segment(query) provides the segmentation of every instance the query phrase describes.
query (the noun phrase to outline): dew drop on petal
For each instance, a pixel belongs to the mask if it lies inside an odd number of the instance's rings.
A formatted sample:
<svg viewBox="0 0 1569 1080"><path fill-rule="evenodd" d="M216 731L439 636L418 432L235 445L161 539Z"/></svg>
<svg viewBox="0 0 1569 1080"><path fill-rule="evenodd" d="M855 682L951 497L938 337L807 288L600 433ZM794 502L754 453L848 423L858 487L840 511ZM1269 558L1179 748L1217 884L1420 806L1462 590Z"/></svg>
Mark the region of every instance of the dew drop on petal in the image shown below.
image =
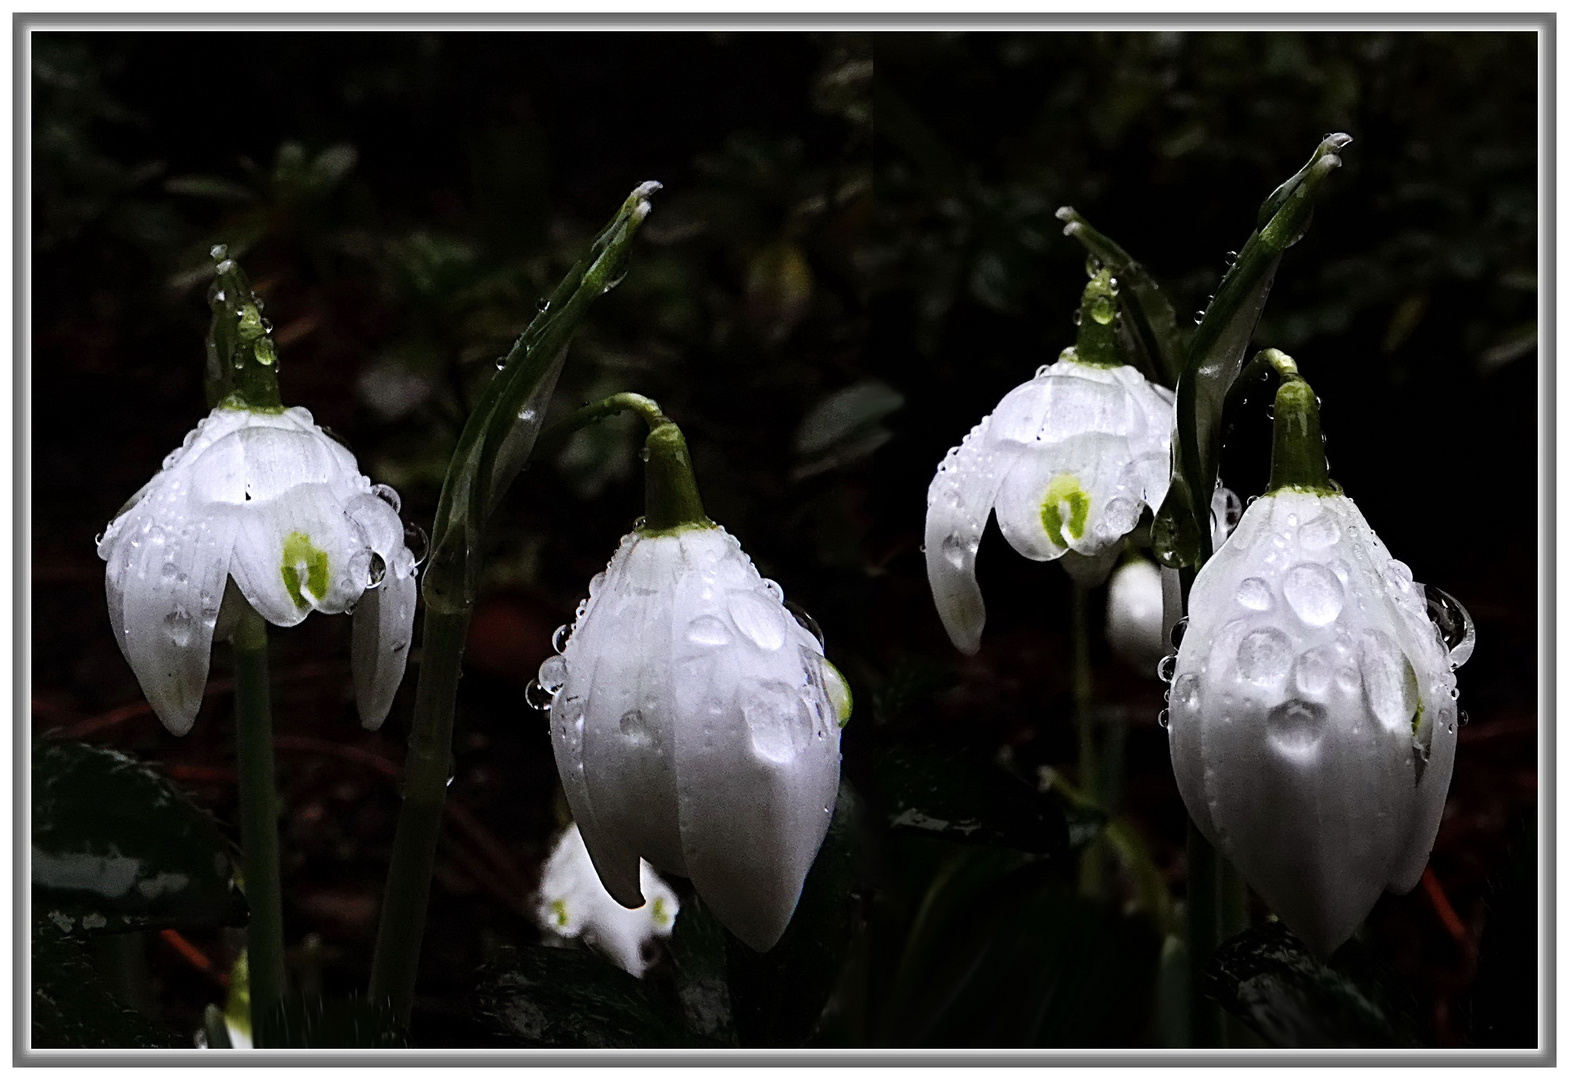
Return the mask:
<svg viewBox="0 0 1569 1080"><path fill-rule="evenodd" d="M1333 676L1333 667L1330 658L1324 649L1312 649L1297 657L1295 668L1295 685L1300 692L1311 697L1320 697L1327 691Z"/></svg>
<svg viewBox="0 0 1569 1080"><path fill-rule="evenodd" d="M366 573L365 589L374 589L380 586L385 577L386 571L386 563L378 553L372 552L370 556Z"/></svg>
<svg viewBox="0 0 1569 1080"><path fill-rule="evenodd" d="M554 693L544 687L538 679L532 679L525 689L525 699L530 707L538 711L546 712L550 711L554 700Z"/></svg>
<svg viewBox="0 0 1569 1080"><path fill-rule="evenodd" d="M413 560L416 567L423 565L429 556L429 542L428 537L424 530L417 524L410 522L405 525L403 538L405 546L413 556Z"/></svg>
<svg viewBox="0 0 1569 1080"><path fill-rule="evenodd" d="M734 639L729 628L723 620L713 615L704 615L695 619L688 625L686 633L687 640L698 645L712 647L726 645Z"/></svg>
<svg viewBox="0 0 1569 1080"><path fill-rule="evenodd" d="M1163 729L1168 729L1170 724L1170 709L1162 709L1157 718L1158 725Z"/></svg>
<svg viewBox="0 0 1569 1080"><path fill-rule="evenodd" d="M753 749L758 756L773 762L785 763L794 759L806 745L812 725L803 700L798 690L778 681L763 681L742 691L742 714L747 727Z"/></svg>
<svg viewBox="0 0 1569 1080"><path fill-rule="evenodd" d="M765 590L776 600L783 602L784 596L782 588L777 582L769 578L762 578L761 582Z"/></svg>
<svg viewBox="0 0 1569 1080"><path fill-rule="evenodd" d="M401 513L401 498L393 488L384 484L377 484L372 486L371 493L387 505L396 513Z"/></svg>
<svg viewBox="0 0 1569 1080"><path fill-rule="evenodd" d="M1177 678L1172 687L1172 703L1184 708L1191 709L1197 708L1199 699L1199 677L1190 671Z"/></svg>
<svg viewBox="0 0 1569 1080"><path fill-rule="evenodd" d="M1298 534L1299 541L1305 549L1316 550L1333 546L1340 538L1340 528L1330 514L1321 514L1302 525Z"/></svg>
<svg viewBox="0 0 1569 1080"><path fill-rule="evenodd" d="M552 645L557 654L563 653L572 632L572 626L568 624L562 624L553 632Z"/></svg>
<svg viewBox="0 0 1569 1080"><path fill-rule="evenodd" d="M1156 670L1157 677L1164 683L1171 683L1177 662L1177 654L1169 653L1158 662Z"/></svg>
<svg viewBox="0 0 1569 1080"><path fill-rule="evenodd" d="M1292 645L1290 639L1282 632L1270 626L1249 633L1239 645L1237 663L1239 673L1245 678L1255 683L1264 684L1276 682L1283 678L1291 665L1292 655Z"/></svg>
<svg viewBox="0 0 1569 1080"><path fill-rule="evenodd" d="M1322 705L1300 700L1289 700L1272 709L1266 721L1268 743L1278 754L1299 763L1308 763L1316 758L1319 744L1324 732L1327 712Z"/></svg>
<svg viewBox="0 0 1569 1080"><path fill-rule="evenodd" d="M740 631L759 648L768 651L776 650L784 644L785 634L784 611L780 605L768 598L749 589L737 589L730 592L727 598L727 609L732 620Z"/></svg>
<svg viewBox="0 0 1569 1080"><path fill-rule="evenodd" d="M559 655L553 655L545 660L541 665L538 672L538 681L544 690L551 693L557 692L566 680L567 668L565 660Z"/></svg>
<svg viewBox="0 0 1569 1080"><path fill-rule="evenodd" d="M1140 503L1136 500L1125 498L1113 498L1104 506L1102 524L1109 535L1121 537L1132 530L1138 522L1140 511Z"/></svg>
<svg viewBox="0 0 1569 1080"><path fill-rule="evenodd" d="M178 608L164 617L170 639L177 647L184 647L190 644L194 627L194 620L190 613L182 608Z"/></svg>
<svg viewBox="0 0 1569 1080"><path fill-rule="evenodd" d="M1310 626L1324 626L1335 621L1344 606L1344 588L1336 575L1321 563L1301 563L1286 574L1282 588L1286 602L1301 621Z"/></svg>
<svg viewBox="0 0 1569 1080"><path fill-rule="evenodd" d="M589 593L591 597L597 595L602 589L607 579L607 572L601 571L592 578L589 585Z"/></svg>
<svg viewBox="0 0 1569 1080"><path fill-rule="evenodd" d="M1184 616L1177 621L1172 627L1169 634L1169 639L1172 649L1179 649L1186 632L1189 622L1188 617Z"/></svg>
<svg viewBox="0 0 1569 1080"><path fill-rule="evenodd" d="M825 638L819 625L815 619L799 605L791 601L785 601L784 606L801 626L809 632L817 642L820 648L825 648Z"/></svg>
<svg viewBox="0 0 1569 1080"><path fill-rule="evenodd" d="M1463 605L1451 595L1434 586L1424 586L1427 613L1445 647L1449 650L1449 661L1456 668L1464 664L1474 652L1476 637L1475 624Z"/></svg>
<svg viewBox="0 0 1569 1080"><path fill-rule="evenodd" d="M1379 630L1363 632L1359 645L1359 657L1364 691L1368 706L1381 723L1391 730L1408 730L1417 707L1418 689L1415 671L1400 647L1387 635Z"/></svg>
<svg viewBox="0 0 1569 1080"><path fill-rule="evenodd" d="M963 569L968 559L973 552L972 546L968 544L957 534L951 534L943 539L941 549L944 557L955 569Z"/></svg>
<svg viewBox="0 0 1569 1080"><path fill-rule="evenodd" d="M1242 581L1238 587L1237 600L1242 606L1255 611L1268 611L1273 604L1270 586L1265 580L1257 577L1250 577Z"/></svg>
<svg viewBox="0 0 1569 1080"><path fill-rule="evenodd" d="M172 582L180 576L180 571L178 566L173 562L166 562L161 569L161 577L166 582Z"/></svg>
<svg viewBox="0 0 1569 1080"><path fill-rule="evenodd" d="M619 725L623 737L630 743L636 746L645 746L652 742L652 734L648 726L644 713L638 709L631 709L622 715Z"/></svg>

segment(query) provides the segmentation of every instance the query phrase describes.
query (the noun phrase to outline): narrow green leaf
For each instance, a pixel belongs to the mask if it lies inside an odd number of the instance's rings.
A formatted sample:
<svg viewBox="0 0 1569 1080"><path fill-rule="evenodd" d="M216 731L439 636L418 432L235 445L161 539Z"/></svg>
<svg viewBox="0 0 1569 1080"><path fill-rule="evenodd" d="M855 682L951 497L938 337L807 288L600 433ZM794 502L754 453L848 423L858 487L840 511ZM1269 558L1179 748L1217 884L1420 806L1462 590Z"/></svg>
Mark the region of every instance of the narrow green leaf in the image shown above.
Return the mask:
<svg viewBox="0 0 1569 1080"><path fill-rule="evenodd" d="M1396 1004L1398 995L1364 950L1354 942L1342 947L1328 962L1317 957L1281 923L1271 923L1251 929L1223 943L1202 970L1204 992L1240 1018L1271 1046L1283 1048L1364 1048L1419 1046L1408 1003Z"/></svg>
<svg viewBox="0 0 1569 1080"><path fill-rule="evenodd" d="M673 1048L699 1044L695 1037L684 1030L676 1013L647 985L586 949L540 946L505 951L482 972L478 1001L479 1020L504 1040L518 1047L615 1048Z"/></svg>
<svg viewBox="0 0 1569 1080"><path fill-rule="evenodd" d="M1337 151L1350 142L1350 137L1336 132L1322 140L1308 163L1265 200L1260 227L1251 235L1223 279L1188 346L1182 377L1177 384L1177 437L1173 442L1172 486L1155 519L1155 555L1168 566L1201 566L1211 553L1210 502L1217 475L1221 417L1226 396L1239 371L1284 251L1300 239L1310 222L1314 202L1327 176L1341 164Z"/></svg>
<svg viewBox="0 0 1569 1080"><path fill-rule="evenodd" d="M34 911L59 933L74 935L184 926L237 925L245 921L245 902L233 886L229 850L214 821L155 771L118 752L66 741L44 740L32 744L33 805L31 863Z"/></svg>

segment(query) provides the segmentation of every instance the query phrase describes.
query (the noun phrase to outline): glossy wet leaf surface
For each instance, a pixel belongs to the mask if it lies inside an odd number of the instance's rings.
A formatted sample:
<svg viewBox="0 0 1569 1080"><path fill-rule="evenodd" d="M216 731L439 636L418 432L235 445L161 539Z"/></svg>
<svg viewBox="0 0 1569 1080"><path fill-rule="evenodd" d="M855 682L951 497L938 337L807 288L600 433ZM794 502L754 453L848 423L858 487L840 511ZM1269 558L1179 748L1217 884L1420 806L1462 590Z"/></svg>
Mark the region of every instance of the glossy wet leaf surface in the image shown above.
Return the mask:
<svg viewBox="0 0 1569 1080"><path fill-rule="evenodd" d="M33 743L32 780L33 805L31 863L34 911L62 934L107 933L168 927L237 925L245 921L245 902L233 885L229 850L215 821L156 771L122 753L72 742L43 740Z"/></svg>
<svg viewBox="0 0 1569 1080"><path fill-rule="evenodd" d="M1206 993L1242 1020L1273 1048L1391 1048L1419 1046L1417 1031L1402 997L1369 954L1354 941L1342 947L1328 960L1317 957L1280 923L1268 923L1223 942L1203 971Z"/></svg>

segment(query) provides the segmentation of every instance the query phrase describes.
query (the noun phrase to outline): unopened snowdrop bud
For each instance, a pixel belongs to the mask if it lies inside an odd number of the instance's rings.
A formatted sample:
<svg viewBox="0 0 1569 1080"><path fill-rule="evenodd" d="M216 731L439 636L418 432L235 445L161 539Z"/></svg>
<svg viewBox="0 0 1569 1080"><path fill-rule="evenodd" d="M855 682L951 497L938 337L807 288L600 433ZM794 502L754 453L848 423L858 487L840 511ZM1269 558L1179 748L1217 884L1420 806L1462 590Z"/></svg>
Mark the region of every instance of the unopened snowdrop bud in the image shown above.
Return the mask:
<svg viewBox="0 0 1569 1080"><path fill-rule="evenodd" d="M1108 592L1106 634L1114 653L1143 674L1153 677L1158 664L1167 651L1164 629L1164 602L1161 569L1144 558L1133 558L1118 568L1111 576Z"/></svg>
<svg viewBox="0 0 1569 1080"><path fill-rule="evenodd" d="M256 300L231 260L224 259L212 294L215 328L209 340L210 359L222 372L239 372L221 402L164 460L162 468L123 508L96 543L105 562L108 609L117 642L159 718L177 736L190 730L200 706L208 674L212 640L233 623L234 607L242 598L272 625L293 626L312 612L354 612L353 673L361 721L371 729L382 724L404 672L416 603L416 557L407 546L397 493L362 476L353 454L314 422L309 410L277 405L274 350Z"/></svg>
<svg viewBox="0 0 1569 1080"><path fill-rule="evenodd" d="M638 858L666 873L687 877L722 924L757 951L770 949L785 930L827 829L838 793L840 728L850 717L849 689L825 655L813 623L784 606L781 588L758 573L735 539L704 516L679 430L649 403L648 514L590 586L590 594L559 652L540 667L539 684L552 698L550 725L559 773L591 859L608 893L626 908L642 905Z"/></svg>
<svg viewBox="0 0 1569 1080"><path fill-rule="evenodd" d="M1418 883L1436 835L1453 766L1457 719L1455 667L1460 661L1427 613L1427 597L1404 564L1392 558L1354 503L1330 483L1325 466L1315 396L1293 373L1277 393L1271 488L1247 508L1236 530L1196 575L1171 689L1169 731L1175 776L1192 819L1292 930L1318 951L1330 953L1351 935L1386 888L1403 893Z"/></svg>
<svg viewBox="0 0 1569 1080"><path fill-rule="evenodd" d="M954 645L966 654L977 651L986 613L975 577L975 557L988 518L994 509L1004 536L1019 553L1038 561L1076 555L1075 576L1081 580L1102 581L1124 536L1134 528L1145 505L1159 506L1169 485L1174 394L1118 360L1114 342L1116 281L1102 270L1085 289L1078 342L1005 397L944 459L928 491L925 550L929 580L940 616Z"/></svg>
<svg viewBox="0 0 1569 1080"><path fill-rule="evenodd" d="M581 937L631 975L641 978L648 964L647 948L655 938L671 936L680 905L676 895L645 860L639 863L640 888L646 902L638 908L623 907L603 889L576 823L563 832L543 869L535 912L537 923L547 933L565 939Z"/></svg>

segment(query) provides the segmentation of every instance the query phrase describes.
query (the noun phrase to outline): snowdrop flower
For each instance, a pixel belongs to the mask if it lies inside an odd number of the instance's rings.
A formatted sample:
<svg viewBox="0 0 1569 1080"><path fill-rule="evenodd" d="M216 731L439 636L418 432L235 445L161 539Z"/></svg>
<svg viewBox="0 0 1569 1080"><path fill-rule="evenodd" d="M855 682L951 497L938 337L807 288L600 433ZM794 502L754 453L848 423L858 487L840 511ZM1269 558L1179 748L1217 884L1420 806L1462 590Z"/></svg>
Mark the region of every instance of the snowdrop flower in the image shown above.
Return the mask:
<svg viewBox="0 0 1569 1080"><path fill-rule="evenodd" d="M995 510L1003 535L1018 552L1034 560L1055 560L1071 554L1079 569L1102 581L1124 536L1135 527L1145 505L1158 506L1168 489L1175 394L1115 359L1115 279L1102 270L1085 290L1078 343L1007 395L945 458L929 488L924 548L930 585L945 628L959 650L976 653L986 613L975 575L975 555L989 515Z"/></svg>
<svg viewBox="0 0 1569 1080"><path fill-rule="evenodd" d="M638 908L627 908L616 902L600 883L576 823L563 833L544 867L536 907L536 921L545 932L564 939L581 937L610 957L619 967L640 979L646 968L645 948L655 937L669 937L680 907L676 896L646 861L640 861L640 889L647 902Z"/></svg>
<svg viewBox="0 0 1569 1080"><path fill-rule="evenodd" d="M687 877L722 924L758 952L771 948L786 928L829 824L838 791L840 730L851 710L847 685L825 657L813 623L793 617L777 584L762 578L734 538L703 516L680 431L655 411L648 419L648 517L624 539L604 572L596 578L572 628L557 632L561 653L541 665L538 682L553 698L550 724L558 771L590 857L608 893L625 908L641 906L640 856L662 872Z"/></svg>
<svg viewBox="0 0 1569 1080"><path fill-rule="evenodd" d="M133 497L98 540L97 553L105 560L108 608L117 641L155 712L172 733L183 736L193 725L206 684L213 638L227 636L220 610L233 611L239 597L273 625L292 627L312 612L354 612L353 673L361 721L373 730L383 722L405 669L415 607L415 557L406 546L397 493L362 476L351 452L324 432L304 408L253 409L220 404L165 459L161 471Z"/></svg>
<svg viewBox="0 0 1569 1080"><path fill-rule="evenodd" d="M1165 654L1163 581L1160 568L1144 558L1132 558L1119 567L1110 577L1106 618L1106 633L1113 652L1144 674L1153 675L1156 666Z"/></svg>
<svg viewBox="0 0 1569 1080"><path fill-rule="evenodd" d="M1450 650L1427 613L1425 595L1404 564L1393 559L1354 503L1328 482L1315 398L1307 384L1293 375L1281 386L1275 405L1275 448L1270 491L1249 505L1233 535L1200 570L1193 585L1170 694L1169 737L1178 786L1196 825L1296 933L1317 951L1329 953L1350 936L1386 888L1407 892L1421 877L1438 828L1454 761L1457 711L1455 670L1470 648Z"/></svg>

